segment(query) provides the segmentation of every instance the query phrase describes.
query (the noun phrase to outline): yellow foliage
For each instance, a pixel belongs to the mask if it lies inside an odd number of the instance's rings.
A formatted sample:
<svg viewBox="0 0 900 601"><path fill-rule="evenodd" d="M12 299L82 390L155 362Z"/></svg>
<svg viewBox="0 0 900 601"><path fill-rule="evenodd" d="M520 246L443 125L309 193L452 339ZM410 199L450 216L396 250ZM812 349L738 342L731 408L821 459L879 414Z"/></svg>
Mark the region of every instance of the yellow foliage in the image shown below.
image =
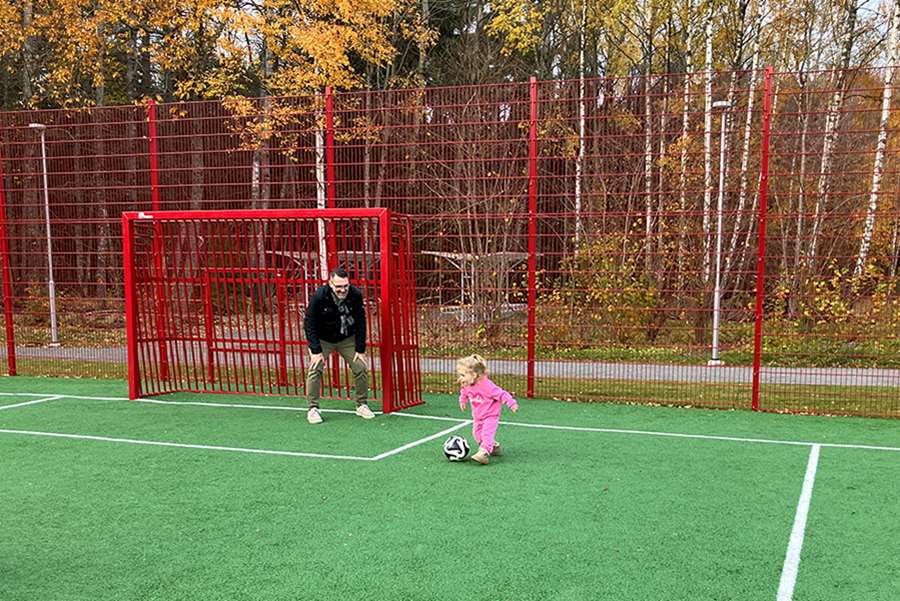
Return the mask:
<svg viewBox="0 0 900 601"><path fill-rule="evenodd" d="M227 0L34 0L34 19L26 32L22 27L22 8L20 0L0 0L0 54L20 55L28 38L39 43L41 52L31 57L36 98L66 106L88 105L99 98L94 92L125 76L125 57L148 59L160 74L174 82L175 97L186 99L217 98L235 94L274 94L295 95L320 90L327 84L339 89L358 85L361 81L353 66L354 58L381 66L394 58L392 19L402 13L401 33L421 48L433 46L436 34L422 22L417 4L409 0L263 0L252 6Z"/></svg>
<svg viewBox="0 0 900 601"><path fill-rule="evenodd" d="M542 22L548 10L547 6L518 0L500 0L493 6L495 14L486 29L487 33L504 41L501 51L506 57L516 53L527 53L539 45L542 40Z"/></svg>

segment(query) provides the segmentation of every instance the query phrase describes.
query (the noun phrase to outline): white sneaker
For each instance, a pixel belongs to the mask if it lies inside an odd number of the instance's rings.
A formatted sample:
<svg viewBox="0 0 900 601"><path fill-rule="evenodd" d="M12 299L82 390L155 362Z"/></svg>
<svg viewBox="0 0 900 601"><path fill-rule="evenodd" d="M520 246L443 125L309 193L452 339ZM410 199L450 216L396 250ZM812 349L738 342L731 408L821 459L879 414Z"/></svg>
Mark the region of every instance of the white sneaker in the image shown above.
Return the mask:
<svg viewBox="0 0 900 601"><path fill-rule="evenodd" d="M320 414L319 410L315 407L310 407L307 413L307 421L311 424L319 424L323 422L323 419Z"/></svg>
<svg viewBox="0 0 900 601"><path fill-rule="evenodd" d="M364 419L371 419L375 417L375 415L368 406L367 404L359 404L356 409L356 414Z"/></svg>

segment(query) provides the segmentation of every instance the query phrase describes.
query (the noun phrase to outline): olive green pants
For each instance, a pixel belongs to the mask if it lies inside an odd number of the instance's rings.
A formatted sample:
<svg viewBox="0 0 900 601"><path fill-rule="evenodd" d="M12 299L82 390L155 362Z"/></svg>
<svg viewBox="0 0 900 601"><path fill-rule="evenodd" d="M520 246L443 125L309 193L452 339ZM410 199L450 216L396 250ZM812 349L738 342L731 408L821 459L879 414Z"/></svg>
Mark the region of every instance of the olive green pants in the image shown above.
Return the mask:
<svg viewBox="0 0 900 601"><path fill-rule="evenodd" d="M354 361L355 353L355 337L351 336L335 344L320 339L324 361L319 362L316 366L308 369L306 375L306 386L308 407L318 407L321 396L321 385L322 377L332 351L337 351L350 368L353 375L355 387L353 398L358 405L367 403L369 369L365 362Z"/></svg>

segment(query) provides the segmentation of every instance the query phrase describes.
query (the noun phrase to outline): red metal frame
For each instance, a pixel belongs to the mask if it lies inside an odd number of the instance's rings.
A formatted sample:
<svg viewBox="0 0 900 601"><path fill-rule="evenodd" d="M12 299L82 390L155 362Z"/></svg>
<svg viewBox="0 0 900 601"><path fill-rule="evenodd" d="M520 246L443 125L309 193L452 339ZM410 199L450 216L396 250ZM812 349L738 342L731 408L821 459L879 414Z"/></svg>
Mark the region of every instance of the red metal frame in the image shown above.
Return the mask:
<svg viewBox="0 0 900 601"><path fill-rule="evenodd" d="M420 89L346 92L248 101L252 113L238 115L218 101L0 114L7 223L7 312L40 323L46 319L44 252L37 219L42 209L41 167L29 122L46 123L55 273L64 304L60 316L98 331L98 341L27 368L31 374L69 372L67 361L102 361L100 330L125 309L121 295L121 254L112 217L124 209L243 209L258 200L273 208L313 208L320 184L326 183L328 207L383 207L410 217L420 329L430 382L438 391L454 389L451 356L472 351L516 362L514 370L494 369L498 382L525 396L674 403L730 408L900 416L900 370L892 354L898 270L896 189L897 157L887 153L868 264L876 268L857 283L843 273L845 263L853 267L867 215L886 69L871 68L836 72L770 73L767 93L759 71L712 73L714 98L732 100L722 149L719 135L704 137L706 93L699 74L660 74L578 80L530 81ZM711 296L703 266L713 233L703 223L713 212L721 185L701 183L722 157L724 253L721 314L724 369L709 368ZM151 354L157 380L170 362L173 383L181 364L166 336L182 336L181 306L167 306L179 285L159 288L146 314L168 316L142 334L157 340ZM254 128L276 105L280 116L264 146L267 160L259 164ZM14 332L19 347L43 344L41 327ZM830 112L838 81L846 91L838 120ZM180 269L149 256L137 271ZM834 156L823 171L821 150L827 136ZM405 289L398 288L391 302L406 304ZM326 246L327 258L336 263L334 245ZM395 350L405 342L394 335Z"/></svg>
<svg viewBox="0 0 900 601"><path fill-rule="evenodd" d="M133 261L131 261L134 236L131 219L123 215L122 222L123 256L125 300L127 343L128 347L127 358L128 369L129 399L134 400L141 396L141 375L139 369L137 349L137 324L136 301L134 293L134 280Z"/></svg>
<svg viewBox="0 0 900 601"><path fill-rule="evenodd" d="M0 268L2 268L2 283L4 303L4 313L7 349L7 373L11 376L17 375L14 326L13 321L13 294L11 282L11 274L9 256L9 247L4 186L3 157L0 153Z"/></svg>
<svg viewBox="0 0 900 601"><path fill-rule="evenodd" d="M380 363L382 367L382 386L384 391L383 408L385 412L393 411L396 403L396 393L393 380L393 331L390 312L383 309L393 306L394 287L391 282L390 274L392 252L391 245L391 231L388 211L384 209L379 218L381 234L380 239L380 250L382 259L380 264L381 294L380 302L382 307L381 318L381 344Z"/></svg>
<svg viewBox="0 0 900 601"><path fill-rule="evenodd" d="M537 78L532 76L530 80L529 127L529 174L528 195L529 199L528 234L528 300L527 345L527 398L533 398L535 385L535 349L536 331L535 317L536 303L536 227L537 205L537 130L538 108L538 85Z"/></svg>
<svg viewBox="0 0 900 601"><path fill-rule="evenodd" d="M761 153L760 192L760 202L758 232L758 249L756 295L754 337L753 378L751 405L754 412L759 410L760 375L761 369L761 344L765 273L766 212L767 208L769 147L769 139L771 115L772 69L770 65L765 69L764 90L764 117Z"/></svg>
<svg viewBox="0 0 900 601"><path fill-rule="evenodd" d="M335 198L334 144L334 95L331 86L325 86L325 114L326 168L326 187L327 209L336 209ZM329 221L328 225L327 248L327 261L330 269L338 266L337 254L335 244L336 233L334 223ZM341 388L341 375L339 357L335 355L332 359L331 366L331 376L337 388Z"/></svg>
<svg viewBox="0 0 900 601"><path fill-rule="evenodd" d="M361 208L347 209L340 209L269 209L247 210L171 210L155 212L151 211L127 211L122 213L124 218L137 221L150 220L162 222L168 222L190 220L208 220L217 219L240 220L269 219L313 219L317 218L330 219L354 217L374 218L381 219L390 213L387 208Z"/></svg>
<svg viewBox="0 0 900 601"><path fill-rule="evenodd" d="M149 159L150 173L150 184L153 210L158 211L160 206L159 197L159 179L158 156L156 125L156 102L151 98L147 104L148 120ZM165 335L166 330L165 315L167 315L166 292L162 284L157 289L158 317L156 324L160 358L159 367L162 380L168 379L168 348ZM155 250L153 259L158 273L162 273L164 266L162 258L162 249L159 245L160 233L156 231Z"/></svg>
<svg viewBox="0 0 900 601"><path fill-rule="evenodd" d="M149 153L150 189L151 189L152 207L154 211L160 210L159 177L158 156L156 122L156 102L151 98L147 103L148 125Z"/></svg>
<svg viewBox="0 0 900 601"><path fill-rule="evenodd" d="M387 208L373 209L277 209L242 211L183 211L129 212L123 213L130 392L131 397L176 392L231 392L249 394L301 394L304 380L290 377L291 368L302 369L305 341L294 303L321 284L317 269L308 270L318 259L304 249L314 248L318 221L325 219L337 238L331 241L337 255L344 252L356 273L355 284L377 296L379 302L371 307L369 344L380 362L380 391L385 413L421 403L421 372L408 366L419 356L415 330L415 289L408 243L409 219L393 217ZM170 366L168 378L164 378L157 343L160 335L147 327L161 321L171 324L165 335ZM256 242L263 232L267 260L258 263ZM166 272L158 271L148 256L163 252ZM345 376L346 387L332 377L329 390L349 392L350 379ZM377 227L378 244L367 251L369 241ZM167 302L161 305L157 298L160 289L167 290ZM172 314L162 318L155 313L163 309Z"/></svg>

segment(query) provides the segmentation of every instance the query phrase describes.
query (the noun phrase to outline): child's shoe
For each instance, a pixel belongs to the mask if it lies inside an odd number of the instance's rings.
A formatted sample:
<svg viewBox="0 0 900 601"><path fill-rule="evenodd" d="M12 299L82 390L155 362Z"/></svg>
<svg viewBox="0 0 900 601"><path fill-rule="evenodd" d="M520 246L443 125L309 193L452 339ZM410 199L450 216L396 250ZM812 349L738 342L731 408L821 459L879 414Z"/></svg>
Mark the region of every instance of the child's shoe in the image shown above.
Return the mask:
<svg viewBox="0 0 900 601"><path fill-rule="evenodd" d="M491 455L496 456L500 456L502 455L502 451L501 446L499 443L495 443L493 449L491 453Z"/></svg>
<svg viewBox="0 0 900 601"><path fill-rule="evenodd" d="M472 460L473 460L483 465L487 465L489 462L489 455L484 449L479 449L477 453L472 456Z"/></svg>

